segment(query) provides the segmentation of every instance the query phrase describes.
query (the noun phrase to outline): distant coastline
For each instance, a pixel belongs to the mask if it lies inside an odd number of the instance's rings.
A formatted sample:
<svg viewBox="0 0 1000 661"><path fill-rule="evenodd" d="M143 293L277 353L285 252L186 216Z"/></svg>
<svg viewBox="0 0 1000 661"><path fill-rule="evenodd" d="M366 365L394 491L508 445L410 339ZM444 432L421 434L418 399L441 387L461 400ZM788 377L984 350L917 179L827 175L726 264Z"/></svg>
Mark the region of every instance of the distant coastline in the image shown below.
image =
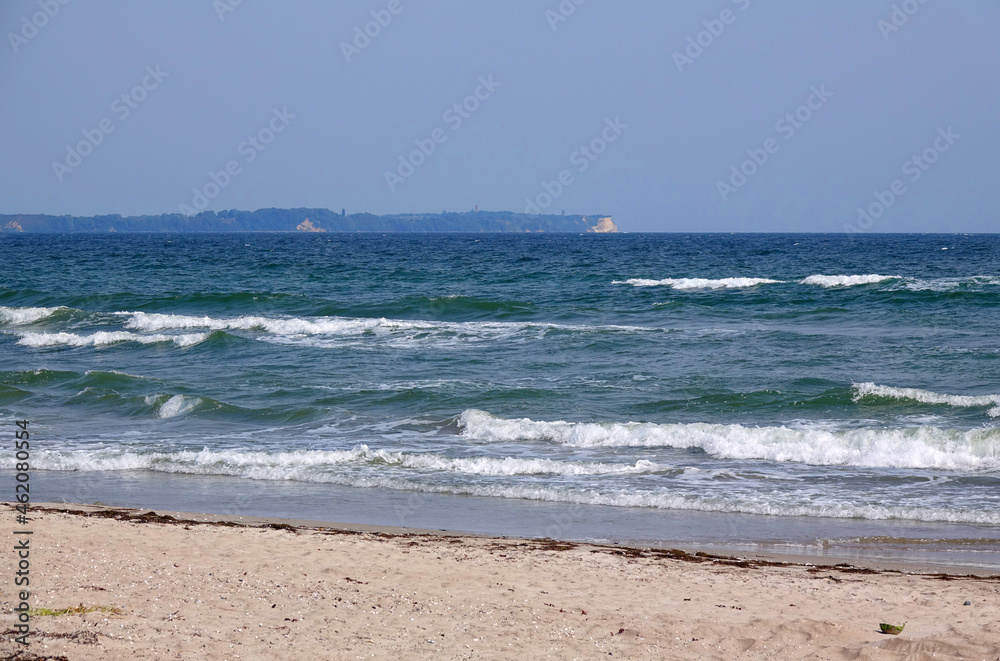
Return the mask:
<svg viewBox="0 0 1000 661"><path fill-rule="evenodd" d="M109 215L89 216L30 214L0 214L0 234L19 232L28 233L161 232L300 232L331 233L386 232L479 232L614 233L619 229L607 214L582 215L530 214L499 211L477 211L381 215L366 213L347 214L326 209L285 209L267 208L254 211L232 210L217 212L207 211L191 216L176 213L170 214L134 216Z"/></svg>

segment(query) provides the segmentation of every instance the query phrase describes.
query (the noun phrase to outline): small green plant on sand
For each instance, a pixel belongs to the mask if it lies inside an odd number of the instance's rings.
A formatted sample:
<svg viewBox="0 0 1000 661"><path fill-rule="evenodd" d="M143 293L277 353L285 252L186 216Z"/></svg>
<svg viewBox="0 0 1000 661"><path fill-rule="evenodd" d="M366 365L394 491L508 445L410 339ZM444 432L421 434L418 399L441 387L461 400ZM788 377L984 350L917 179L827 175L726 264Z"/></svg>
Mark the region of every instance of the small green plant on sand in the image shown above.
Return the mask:
<svg viewBox="0 0 1000 661"><path fill-rule="evenodd" d="M29 615L34 616L58 616L70 614L83 614L93 612L100 612L121 615L122 611L118 607L100 606L85 606L81 603L77 607L73 607L61 609L52 609L41 607L29 610Z"/></svg>

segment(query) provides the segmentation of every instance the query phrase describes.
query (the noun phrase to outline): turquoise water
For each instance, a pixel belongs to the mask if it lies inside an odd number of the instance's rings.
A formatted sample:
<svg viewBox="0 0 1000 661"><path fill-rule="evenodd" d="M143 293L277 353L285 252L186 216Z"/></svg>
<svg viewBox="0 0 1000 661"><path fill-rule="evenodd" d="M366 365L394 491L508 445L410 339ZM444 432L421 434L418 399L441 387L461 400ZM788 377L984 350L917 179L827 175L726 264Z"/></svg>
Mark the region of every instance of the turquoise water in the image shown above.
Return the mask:
<svg viewBox="0 0 1000 661"><path fill-rule="evenodd" d="M287 235L283 234L4 236L0 240L0 423L27 416L44 439L32 453L35 470L93 477L217 476L220 490L267 481L318 489L365 488L369 493L477 496L489 502L532 501L557 507L608 506L621 513L680 511L752 514L788 521L961 524L961 537L995 537L1000 518L1000 238L992 235ZM0 467L12 468L14 457L0 457Z"/></svg>

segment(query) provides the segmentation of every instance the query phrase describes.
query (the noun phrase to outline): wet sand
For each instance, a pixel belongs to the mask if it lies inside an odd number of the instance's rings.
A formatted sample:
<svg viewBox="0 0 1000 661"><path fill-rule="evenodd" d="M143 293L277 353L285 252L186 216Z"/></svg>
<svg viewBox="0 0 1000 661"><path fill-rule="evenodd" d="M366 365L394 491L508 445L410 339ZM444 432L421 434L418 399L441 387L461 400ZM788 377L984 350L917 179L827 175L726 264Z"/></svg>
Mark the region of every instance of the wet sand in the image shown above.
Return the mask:
<svg viewBox="0 0 1000 661"><path fill-rule="evenodd" d="M30 607L42 610L31 617L30 658L131 659L573 658L704 659L811 658L834 659L1000 659L1000 577L907 566L865 567L793 564L774 558L735 558L679 551L451 534L434 531L184 514L60 504L32 507ZM0 659L18 658L14 591L15 553L3 553L3 636ZM879 622L907 624L899 637L880 633ZM13 531L13 511L5 511Z"/></svg>

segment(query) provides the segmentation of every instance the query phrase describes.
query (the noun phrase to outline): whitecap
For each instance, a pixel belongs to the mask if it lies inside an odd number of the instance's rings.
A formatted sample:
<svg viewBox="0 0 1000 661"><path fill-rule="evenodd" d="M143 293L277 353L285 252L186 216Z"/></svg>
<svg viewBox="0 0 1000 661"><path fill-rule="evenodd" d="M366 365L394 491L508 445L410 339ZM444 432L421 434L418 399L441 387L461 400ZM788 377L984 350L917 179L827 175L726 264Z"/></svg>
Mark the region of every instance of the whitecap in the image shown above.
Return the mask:
<svg viewBox="0 0 1000 661"><path fill-rule="evenodd" d="M500 418L481 410L468 409L459 416L458 422L462 435L469 440L485 442L550 442L566 446L586 448L615 447L654 447L701 450L714 457L728 459L755 459L816 465L843 465L863 467L926 468L949 470L1000 470L1000 429L982 428L963 430L924 426L904 428L871 428L836 430L821 428L791 428L784 426L746 426L737 424L608 422L594 423Z"/></svg>
<svg viewBox="0 0 1000 661"><path fill-rule="evenodd" d="M186 347L199 343L207 338L207 333L173 335L159 334L145 335L124 331L101 331L88 335L84 335L66 332L48 333L21 333L18 342L21 346L38 347L67 346L77 347L88 346L105 346L125 342L135 342L143 344L151 344L165 342L171 342L181 347Z"/></svg>
<svg viewBox="0 0 1000 661"><path fill-rule="evenodd" d="M767 278L732 277L717 279L693 278L669 278L657 280L652 279L634 278L623 281L613 281L612 284L627 284L637 287L669 286L675 289L720 289L753 287L762 284L773 284L782 283L783 281Z"/></svg>
<svg viewBox="0 0 1000 661"><path fill-rule="evenodd" d="M1000 417L1000 394L978 395L959 395L939 393L932 391L914 388L901 388L876 384L871 382L851 385L854 392L854 402L866 397L876 397L912 401L929 404L940 404L958 407L992 407L986 412L992 417Z"/></svg>
<svg viewBox="0 0 1000 661"><path fill-rule="evenodd" d="M69 309L61 306L57 307L10 307L0 306L0 323L15 325L22 325L34 323L51 316L62 310Z"/></svg>
<svg viewBox="0 0 1000 661"><path fill-rule="evenodd" d="M890 280L900 279L902 276L871 274L864 275L810 275L802 280L800 284L811 285L817 285L828 288L833 287L845 287L869 284L874 284Z"/></svg>

